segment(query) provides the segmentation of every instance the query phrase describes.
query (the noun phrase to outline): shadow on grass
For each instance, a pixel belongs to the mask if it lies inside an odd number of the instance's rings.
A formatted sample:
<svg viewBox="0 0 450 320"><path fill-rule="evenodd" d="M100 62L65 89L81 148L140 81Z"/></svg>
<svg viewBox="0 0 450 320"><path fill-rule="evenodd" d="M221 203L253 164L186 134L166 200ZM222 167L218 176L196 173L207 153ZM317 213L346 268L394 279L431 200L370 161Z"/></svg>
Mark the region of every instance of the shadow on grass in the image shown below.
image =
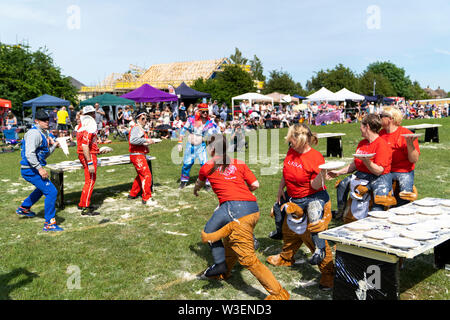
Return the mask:
<svg viewBox="0 0 450 320"><path fill-rule="evenodd" d="M91 198L91 205L97 209L102 205L105 199L109 198L122 193L123 192L130 192L133 181L132 179L129 183L125 183L112 186L109 186L101 188L96 188L94 187L93 194ZM65 204L78 204L79 200L81 196L81 190L78 192L73 192L65 194L64 195L65 200Z"/></svg>
<svg viewBox="0 0 450 320"><path fill-rule="evenodd" d="M34 278L38 278L38 275L27 270L23 268L17 268L12 271L6 274L0 275L0 300L11 300L10 294L11 292L32 282ZM25 277L25 278L18 281L14 282L14 279L18 278L22 278Z"/></svg>
<svg viewBox="0 0 450 320"><path fill-rule="evenodd" d="M413 259L408 259L403 262L403 267L400 271L400 288L399 290L401 294L413 288L438 271L434 264L434 254L430 253L432 254L421 255Z"/></svg>
<svg viewBox="0 0 450 320"><path fill-rule="evenodd" d="M237 262L233 269L231 277L225 281L239 291L243 291L250 296L255 297L259 299L264 299L266 295L259 290L251 286L247 285L245 281L242 276L241 272L244 268ZM207 260L208 267L214 263L212 257L211 252L208 245L201 242L199 242L195 245L190 245L189 247L191 251L204 260ZM202 288L206 290L214 288L220 288L224 286L220 280L204 278L209 282Z"/></svg>
<svg viewBox="0 0 450 320"><path fill-rule="evenodd" d="M280 270L284 269L289 270L297 271L299 275L297 280L301 280L305 285L304 286L300 285L297 287L292 289L292 293L293 293L315 300L319 297L325 299L329 297L331 293L322 291L318 287L321 275L317 268L311 265L307 262L308 256L300 249L307 248L305 244L301 246L294 256L294 260L304 260L304 263L296 264L290 267L282 266L274 266L266 262L267 257L280 253L283 243L281 240L275 240L268 238L257 238L260 243L260 248L258 251L265 257L264 262L270 266L271 269L276 268ZM266 249L270 248L270 250Z"/></svg>

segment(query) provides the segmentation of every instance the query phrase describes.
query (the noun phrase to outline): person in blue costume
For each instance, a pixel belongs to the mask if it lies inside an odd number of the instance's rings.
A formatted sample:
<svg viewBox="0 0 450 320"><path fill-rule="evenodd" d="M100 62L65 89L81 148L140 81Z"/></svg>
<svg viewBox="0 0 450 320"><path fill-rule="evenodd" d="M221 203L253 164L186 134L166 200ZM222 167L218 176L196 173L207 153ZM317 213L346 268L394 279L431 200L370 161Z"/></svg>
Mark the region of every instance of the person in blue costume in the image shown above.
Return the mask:
<svg viewBox="0 0 450 320"><path fill-rule="evenodd" d="M184 154L180 183L180 189L183 189L188 183L190 175L190 171L197 157L202 167L207 161L206 143L205 140L214 134L220 133L220 130L213 120L209 118L208 106L206 103L198 104L198 109L196 115L189 117L181 130L178 142L178 151L182 152L182 144L184 136L189 133ZM209 183L207 183L207 188L209 188Z"/></svg>
<svg viewBox="0 0 450 320"><path fill-rule="evenodd" d="M55 217L56 213L55 205L57 196L57 190L49 179L48 173L44 168L47 164L46 159L55 149L58 145L58 142L54 142L49 135L48 131L49 125L49 115L42 108L36 112L35 119L35 123L30 130L29 129L22 140L21 159L21 174L24 179L35 186L36 188L22 203L16 212L20 216L29 217L33 217L37 214L31 211L31 207L45 194L45 215L44 231L64 231L56 223Z"/></svg>

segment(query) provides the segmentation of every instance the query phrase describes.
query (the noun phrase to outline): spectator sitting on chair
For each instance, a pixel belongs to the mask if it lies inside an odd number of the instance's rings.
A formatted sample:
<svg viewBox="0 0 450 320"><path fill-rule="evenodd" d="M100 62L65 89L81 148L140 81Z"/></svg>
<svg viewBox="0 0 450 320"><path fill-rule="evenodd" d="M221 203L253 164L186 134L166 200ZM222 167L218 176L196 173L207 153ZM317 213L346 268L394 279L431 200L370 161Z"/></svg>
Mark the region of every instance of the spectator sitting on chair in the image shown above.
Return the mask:
<svg viewBox="0 0 450 320"><path fill-rule="evenodd" d="M17 119L13 113L11 112L13 111L9 111L8 114L6 122L6 126L11 127L13 129L17 127Z"/></svg>

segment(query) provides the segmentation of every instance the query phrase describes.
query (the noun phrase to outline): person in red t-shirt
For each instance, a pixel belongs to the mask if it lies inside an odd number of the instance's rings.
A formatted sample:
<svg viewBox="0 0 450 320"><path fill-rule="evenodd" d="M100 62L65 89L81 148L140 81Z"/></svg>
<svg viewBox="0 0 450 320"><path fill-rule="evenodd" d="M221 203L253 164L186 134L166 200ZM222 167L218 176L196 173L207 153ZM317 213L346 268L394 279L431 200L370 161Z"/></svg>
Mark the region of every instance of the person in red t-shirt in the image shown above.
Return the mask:
<svg viewBox="0 0 450 320"><path fill-rule="evenodd" d="M412 136L402 136L406 134L413 134L410 130L401 126L403 115L399 109L392 107L385 107L381 115L381 123L383 128L379 134L390 146L393 150L392 157L391 170L392 180L397 182L399 187L399 192L397 200L397 206L401 206L417 199L417 191L414 186L414 174L415 164L419 160L420 150L417 137Z"/></svg>
<svg viewBox="0 0 450 320"><path fill-rule="evenodd" d="M383 211L385 207L395 205L396 203L395 198L389 195L392 190L392 180L390 172L391 168L392 150L385 140L381 138L378 133L381 128L381 120L379 116L375 114L369 114L364 117L361 123L360 128L361 134L364 139L359 142L355 154L359 154L362 156L355 156L354 161L347 166L339 170L327 172L327 180L338 176L355 172L356 178L369 181L367 187L374 195L372 211ZM338 217L342 216L345 206L349 190L349 186L352 179L352 174L340 182L337 187L337 193ZM363 157L367 154L376 154L372 157Z"/></svg>
<svg viewBox="0 0 450 320"><path fill-rule="evenodd" d="M220 204L207 223L202 233L202 239L204 243L208 242L211 248L214 261L213 265L206 269L204 276L212 278L226 279L231 276L231 271L235 263L238 262L252 273L269 293L266 299L273 300L288 300L290 295L279 283L268 268L256 257L254 245L254 228L260 216L257 200L252 192L259 187L259 183L255 176L245 163L227 156L227 145L225 136L216 134L211 137L207 150L212 158L201 167L194 189L194 195L198 197L198 193L204 186L208 178L212 189L217 196Z"/></svg>
<svg viewBox="0 0 450 320"><path fill-rule="evenodd" d="M146 155L149 151L147 146L154 143L152 139L149 139L144 129L143 128L147 122L147 112L145 109L137 110L136 117L137 124L132 127L129 134L129 144L130 160L136 169L137 175L133 183L132 188L128 196L128 199L136 199L142 190L142 203L148 205L155 205L155 202L152 198L151 190L152 180L152 176L147 162Z"/></svg>
<svg viewBox="0 0 450 320"><path fill-rule="evenodd" d="M78 209L82 210L82 215L89 215L91 216L100 214L98 212L94 212L94 208L90 206L91 198L96 179L97 165L97 155L99 151L97 144L97 126L95 120L95 110L93 106L87 106L83 108L83 114L80 118L81 122L77 129L77 149L78 157L84 169L85 181L80 200L78 205Z"/></svg>
<svg viewBox="0 0 450 320"><path fill-rule="evenodd" d="M325 163L323 156L310 146L318 143L317 136L312 134L308 126L304 124L296 124L289 129L286 139L290 146L283 164L283 174L279 186L277 201L274 205L272 212L275 219L276 229L268 236L274 239L283 239L283 251L278 255L269 257L268 262L275 265L284 265L289 264L291 259L302 243L306 244L313 254L308 262L313 265L318 265L322 275L319 287L324 290L332 288L334 266L333 266L331 249L326 241L319 238L317 233L327 229L328 223L331 219L331 202L324 183L326 175L325 170L318 169L320 165ZM288 207L296 208L294 214L289 212Z"/></svg>

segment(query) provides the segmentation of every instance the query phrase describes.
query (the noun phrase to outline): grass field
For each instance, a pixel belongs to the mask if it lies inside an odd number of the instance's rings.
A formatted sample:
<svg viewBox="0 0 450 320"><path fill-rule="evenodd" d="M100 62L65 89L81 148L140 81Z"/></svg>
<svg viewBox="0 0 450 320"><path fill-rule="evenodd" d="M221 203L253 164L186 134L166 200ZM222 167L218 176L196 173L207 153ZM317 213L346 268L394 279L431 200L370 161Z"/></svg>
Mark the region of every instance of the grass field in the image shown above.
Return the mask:
<svg viewBox="0 0 450 320"><path fill-rule="evenodd" d="M200 233L218 203L213 192L201 191L198 199L192 194L194 184L200 165L194 165L191 172L191 184L183 190L178 190L181 166L172 163L171 154L176 142L164 141L151 147L151 154L158 159L152 162L154 175L154 199L160 204L155 208L144 207L139 200L126 199L136 172L131 164L99 168L92 201L102 215L94 217L82 217L77 209L84 178L81 170L65 173L65 189L66 209L57 212L57 221L66 230L61 233L49 234L42 232L44 202L42 198L33 208L39 216L30 220L17 217L15 210L24 198L33 190L33 186L22 179L19 166L20 152L0 154L2 192L0 198L0 299L119 299L218 300L264 299L266 291L246 269L236 266L231 279L226 282L196 279L196 275L213 262L207 245L201 243ZM260 246L257 255L263 262L268 256L280 252L281 242L266 237L275 225L268 213L276 198L282 163L288 147L283 140L287 130L282 128L278 133L279 147L278 153L270 144L270 133L267 153L257 158L246 155L250 167L259 179L261 186L255 193L261 210L261 218L255 230ZM428 196L447 198L450 191L450 118L432 120L404 121L403 125L422 123L440 123L440 144L420 142L421 156L415 172L415 183L419 191L419 199ZM434 269L432 251L410 260L406 259L400 282L401 299L450 299L450 271ZM305 263L300 263L291 268L269 266L274 275L291 294L292 299L331 299L331 293L324 293L318 289L319 270ZM313 132L344 132L344 161L351 162L351 156L360 140L359 124L313 126ZM69 159L58 149L48 160L53 163L76 158L75 148L71 148ZM127 154L128 143L116 141L110 145L114 150L110 155ZM276 160L278 169L275 174L263 175L261 169L267 168L269 155ZM334 180L327 183L334 210L336 208ZM301 262L310 255L304 247L295 256ZM322 138L316 148L324 154L326 150L326 140ZM330 227L337 226L333 220Z"/></svg>

